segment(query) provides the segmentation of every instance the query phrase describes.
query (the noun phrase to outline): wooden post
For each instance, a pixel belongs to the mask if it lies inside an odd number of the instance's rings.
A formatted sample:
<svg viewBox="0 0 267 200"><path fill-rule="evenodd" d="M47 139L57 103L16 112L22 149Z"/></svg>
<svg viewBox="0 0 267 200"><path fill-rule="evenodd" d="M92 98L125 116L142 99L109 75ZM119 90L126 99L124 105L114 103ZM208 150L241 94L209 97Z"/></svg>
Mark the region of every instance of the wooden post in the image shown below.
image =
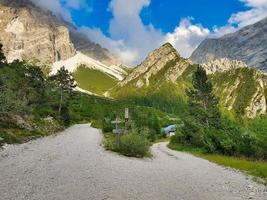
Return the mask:
<svg viewBox="0 0 267 200"><path fill-rule="evenodd" d="M125 130L124 131L127 135L128 131L128 127L129 113L129 109L127 108L125 108Z"/></svg>
<svg viewBox="0 0 267 200"><path fill-rule="evenodd" d="M122 131L119 129L118 124L122 122L120 120L117 116L115 121L112 121L113 124L115 124L115 129L113 131L114 134L116 134L116 144L119 145L120 144L120 140L121 134Z"/></svg>

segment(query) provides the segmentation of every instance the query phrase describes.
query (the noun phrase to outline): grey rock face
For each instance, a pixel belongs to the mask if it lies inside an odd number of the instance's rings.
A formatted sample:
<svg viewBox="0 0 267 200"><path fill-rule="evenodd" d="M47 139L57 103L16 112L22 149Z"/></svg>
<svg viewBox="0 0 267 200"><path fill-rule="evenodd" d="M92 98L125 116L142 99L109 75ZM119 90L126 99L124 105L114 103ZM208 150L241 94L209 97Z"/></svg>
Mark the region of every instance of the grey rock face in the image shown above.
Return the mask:
<svg viewBox="0 0 267 200"><path fill-rule="evenodd" d="M41 10L30 3L26 6L22 6L28 1L10 1L10 3L6 3L0 4L0 41L4 47L4 51L9 62L15 59L37 60L43 63L52 63L58 60L65 59L75 55L75 50L73 45L69 38L69 34L68 29L60 24L56 18L51 12Z"/></svg>
<svg viewBox="0 0 267 200"><path fill-rule="evenodd" d="M211 60L222 58L227 58L231 60L240 60L246 63L249 67L254 67L261 70L267 71L267 18L266 18L252 25L245 27L238 31L234 33L228 34L220 38L216 39L207 39L202 42L199 46L193 53L190 58L193 62L201 64L207 62Z"/></svg>
<svg viewBox="0 0 267 200"><path fill-rule="evenodd" d="M113 65L119 63L113 55L108 50L103 48L99 45L92 42L85 36L76 31L74 26L65 22L59 17L54 15L49 11L41 9L28 0L0 0L0 41L3 45L5 54L9 62L15 59L22 59L40 62L42 64L50 64L60 60L64 60L74 56L76 51L80 51L86 55L91 57L107 65Z"/></svg>
<svg viewBox="0 0 267 200"><path fill-rule="evenodd" d="M200 65L206 70L207 75L208 74L211 74L220 73L236 69L241 68L248 67L244 62L235 60L230 60L226 58L222 58L220 59L212 60L206 63Z"/></svg>

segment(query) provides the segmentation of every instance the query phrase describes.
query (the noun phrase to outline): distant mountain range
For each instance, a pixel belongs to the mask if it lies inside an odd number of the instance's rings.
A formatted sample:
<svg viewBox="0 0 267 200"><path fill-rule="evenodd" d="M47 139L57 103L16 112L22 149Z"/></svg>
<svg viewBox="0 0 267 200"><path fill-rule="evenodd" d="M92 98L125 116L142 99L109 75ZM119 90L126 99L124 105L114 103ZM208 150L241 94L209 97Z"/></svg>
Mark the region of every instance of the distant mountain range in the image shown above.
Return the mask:
<svg viewBox="0 0 267 200"><path fill-rule="evenodd" d="M262 70L267 71L267 18L266 18L256 23L248 26L247 26L234 33L228 34L220 38L208 39L204 40L199 46L192 54L190 58L194 63L203 63L207 62L211 60L222 58L227 58L231 60L240 60L246 63L248 66Z"/></svg>

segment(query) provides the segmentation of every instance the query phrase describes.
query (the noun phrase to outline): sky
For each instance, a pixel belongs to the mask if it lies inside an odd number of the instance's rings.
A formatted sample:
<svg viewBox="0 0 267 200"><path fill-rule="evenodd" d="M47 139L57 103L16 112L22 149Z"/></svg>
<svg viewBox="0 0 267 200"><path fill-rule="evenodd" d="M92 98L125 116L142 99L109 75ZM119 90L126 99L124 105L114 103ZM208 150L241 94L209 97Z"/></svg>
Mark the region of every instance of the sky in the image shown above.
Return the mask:
<svg viewBox="0 0 267 200"><path fill-rule="evenodd" d="M35 4L51 11L55 14L61 16L66 20L76 25L79 31L83 32L93 41L98 43L106 48L120 59L125 65L134 66L138 64L152 51L167 42L171 43L183 57L188 58L194 50L204 39L214 37L219 37L225 34L233 32L247 25L252 24L262 19L267 16L267 0L32 0Z"/></svg>

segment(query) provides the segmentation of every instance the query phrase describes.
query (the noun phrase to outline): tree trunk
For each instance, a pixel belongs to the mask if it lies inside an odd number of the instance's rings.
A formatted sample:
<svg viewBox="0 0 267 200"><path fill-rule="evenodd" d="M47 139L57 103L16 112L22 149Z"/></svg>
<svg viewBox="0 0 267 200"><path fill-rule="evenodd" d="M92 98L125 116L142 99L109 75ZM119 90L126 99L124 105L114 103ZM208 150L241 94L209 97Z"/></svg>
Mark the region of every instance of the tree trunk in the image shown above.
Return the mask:
<svg viewBox="0 0 267 200"><path fill-rule="evenodd" d="M61 114L62 107L63 99L63 90L61 87L61 92L60 96L61 94L60 101L59 110L58 111L60 116Z"/></svg>

